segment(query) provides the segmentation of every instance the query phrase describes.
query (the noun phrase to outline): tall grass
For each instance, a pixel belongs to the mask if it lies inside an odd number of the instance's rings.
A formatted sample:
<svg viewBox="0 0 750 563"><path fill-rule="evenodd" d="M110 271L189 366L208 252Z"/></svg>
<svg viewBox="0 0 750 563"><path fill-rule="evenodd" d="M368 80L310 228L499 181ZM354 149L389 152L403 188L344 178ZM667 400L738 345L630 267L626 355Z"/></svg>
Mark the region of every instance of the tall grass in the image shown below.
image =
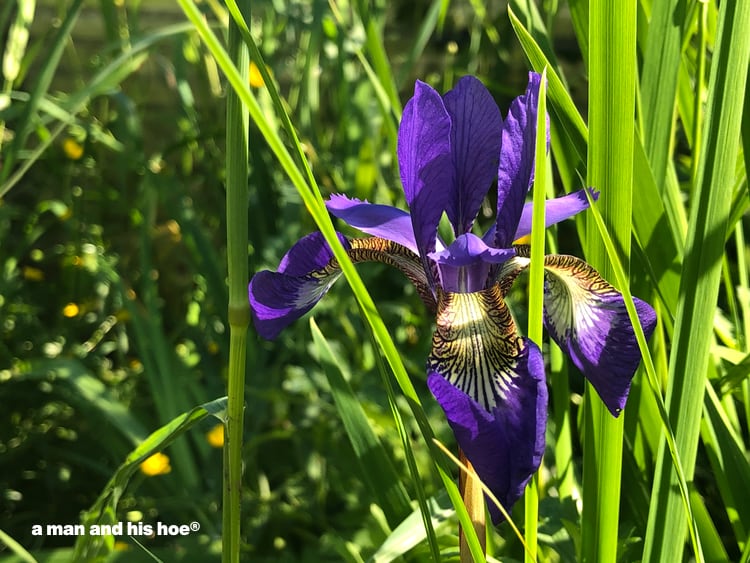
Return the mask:
<svg viewBox="0 0 750 563"><path fill-rule="evenodd" d="M153 29L142 27L137 8L101 2L108 44L79 88L59 95L52 85L84 5L71 1L54 33L24 44L11 32L4 52L20 64L4 69L0 179L1 295L0 397L14 405L0 443L14 471L34 476L18 443L32 451L48 442L24 433L39 416L49 428L74 427L77 447L46 453L96 485L85 495L87 523L189 515L201 523L200 537L174 540L179 546L224 545L224 560L421 560L656 561L750 561L750 469L749 298L746 239L748 138L747 73L750 60L750 8L746 2L516 2L504 13L487 6L435 0L421 7L375 2L252 3L179 1L180 21ZM400 278L377 267L354 268L341 246L323 202L330 192L404 206L394 150L401 108L418 77L445 91L464 73L478 74L507 111L507 101L521 92L527 68L546 72L551 141L550 163L538 158L534 201L591 185L602 192L594 209L545 233L547 250L584 256L610 283L655 305L659 320L621 417L615 420L539 328L538 271L529 275L530 300L521 286L508 297L520 326L544 344L550 388L549 447L531 493L511 514L524 540L506 523L478 538L460 495L451 433L424 385L424 360L429 350L432 320ZM317 228L328 239L348 283L335 286L308 322L299 321L275 343L260 342L248 322L246 283L255 270L274 267L292 241ZM127 82L151 65L167 69L175 106L170 142L161 145L142 131L142 108ZM35 519L45 518L19 478L4 485L29 497L4 505L0 536L18 560L43 559L53 547L70 557L72 546L32 537L19 519L25 502ZM210 414L227 421L225 472L202 436ZM137 470L146 456L163 449L171 457L172 474L147 478ZM78 556L116 558L113 539L78 538ZM27 1L0 10L0 24L31 27ZM555 52L562 23L570 21L579 53ZM80 141L86 156L76 161L58 149L65 136ZM163 234L185 263L163 259ZM157 543L144 546L169 561L174 547ZM181 287L169 274L186 267L190 283ZM67 303L86 310L75 318L59 314ZM47 288L55 271L63 276L58 293ZM107 437L96 439L90 421L104 425ZM535 253L540 250L541 230L534 229ZM459 555L459 525L467 537ZM132 542L130 556L143 550Z"/></svg>

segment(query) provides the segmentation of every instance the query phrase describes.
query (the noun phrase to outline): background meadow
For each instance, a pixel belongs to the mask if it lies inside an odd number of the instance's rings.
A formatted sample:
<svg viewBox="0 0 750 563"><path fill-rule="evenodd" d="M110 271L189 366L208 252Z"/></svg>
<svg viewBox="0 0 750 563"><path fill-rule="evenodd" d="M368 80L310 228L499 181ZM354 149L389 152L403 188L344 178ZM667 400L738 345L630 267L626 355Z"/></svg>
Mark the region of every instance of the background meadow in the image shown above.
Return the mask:
<svg viewBox="0 0 750 563"><path fill-rule="evenodd" d="M476 74L493 93L503 113L526 84L528 69L547 70L552 147L546 188L549 198L590 184L600 189L604 236L590 214L547 231L546 247L588 258L610 282L652 303L660 319L622 418L607 419L575 369L545 340L551 398L547 450L539 476L538 561L750 561L750 356L750 300L746 243L750 117L747 91L750 9L747 2L602 2L354 1L253 1L248 26L263 59L240 65L244 105L257 104L248 130L247 255L248 272L274 268L294 240L316 229L316 207L303 204L302 193L341 194L404 207L394 150L399 114L418 77L445 93L463 74ZM222 426L230 352L227 228L226 200L228 66L238 65L220 52L231 15L223 2L11 0L0 5L3 59L0 122L0 524L0 561L140 560L219 561L222 531ZM457 520L439 471L458 472L425 437L425 425L451 449L453 437L424 382L433 321L400 273L369 263L357 269L378 311L361 314L362 291L340 281L307 319L296 322L274 342L261 341L250 326L242 355L246 362L241 529L242 561L458 561ZM200 523L200 531L185 537L94 540L31 535L32 525L81 522ZM524 547L506 522L488 534L488 560L523 561ZM522 283L510 298L519 327L526 327L526 293ZM313 175L306 186L301 158L280 166L279 146L304 155ZM408 374L421 407L404 387L400 373ZM399 357L394 358L377 326L385 327ZM490 201L478 220L485 227L495 209ZM288 114L298 140L285 129L281 110ZM513 519L523 528L523 503L517 504ZM418 504L431 507L427 531ZM617 277L622 262L630 280Z"/></svg>

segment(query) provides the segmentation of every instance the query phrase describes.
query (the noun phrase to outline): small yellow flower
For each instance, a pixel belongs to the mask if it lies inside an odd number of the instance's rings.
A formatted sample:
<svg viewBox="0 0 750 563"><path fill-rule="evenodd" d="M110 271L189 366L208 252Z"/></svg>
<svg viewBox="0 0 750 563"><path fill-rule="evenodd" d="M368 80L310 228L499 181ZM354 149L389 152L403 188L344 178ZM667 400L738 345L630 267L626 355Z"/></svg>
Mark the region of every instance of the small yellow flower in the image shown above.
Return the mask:
<svg viewBox="0 0 750 563"><path fill-rule="evenodd" d="M221 448L224 444L224 424L216 424L210 431L206 433L206 438L210 446L217 448Z"/></svg>
<svg viewBox="0 0 750 563"><path fill-rule="evenodd" d="M160 452L157 452L142 462L140 466L140 469L145 475L150 476L162 475L171 472L170 460L168 456Z"/></svg>
<svg viewBox="0 0 750 563"><path fill-rule="evenodd" d="M78 305L74 303L69 303L63 308L62 312L63 316L67 318L71 318L76 317L80 313L80 309Z"/></svg>
<svg viewBox="0 0 750 563"><path fill-rule="evenodd" d="M24 279L31 281L40 281L44 280L44 272L37 268L30 266L23 266L22 272Z"/></svg>
<svg viewBox="0 0 750 563"><path fill-rule="evenodd" d="M68 137L63 141L62 146L64 152L69 159L74 160L79 160L83 156L84 150L83 146L79 143L72 137Z"/></svg>
<svg viewBox="0 0 750 563"><path fill-rule="evenodd" d="M251 61L249 67L249 82L250 86L256 88L260 88L264 86L264 81L259 69L255 63Z"/></svg>
<svg viewBox="0 0 750 563"><path fill-rule="evenodd" d="M117 551L126 551L131 549L131 547L127 542L121 541L115 541L114 546L114 550Z"/></svg>

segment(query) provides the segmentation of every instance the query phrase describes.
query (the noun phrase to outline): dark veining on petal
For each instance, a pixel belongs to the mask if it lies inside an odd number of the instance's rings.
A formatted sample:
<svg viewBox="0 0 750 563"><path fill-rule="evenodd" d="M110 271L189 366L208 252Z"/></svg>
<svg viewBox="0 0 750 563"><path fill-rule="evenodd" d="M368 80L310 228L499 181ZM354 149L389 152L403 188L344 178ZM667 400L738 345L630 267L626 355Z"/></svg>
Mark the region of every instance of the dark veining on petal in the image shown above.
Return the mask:
<svg viewBox="0 0 750 563"><path fill-rule="evenodd" d="M412 251L401 245L392 241L376 237L348 239L351 247L347 252L353 263L372 262L380 262L396 268L402 272L414 285L420 297L430 311L435 311L437 307L435 298L429 284L420 258ZM328 264L319 270L310 273L310 276L317 278L325 278L340 270L337 260L333 258Z"/></svg>
<svg viewBox="0 0 750 563"><path fill-rule="evenodd" d="M545 316L547 323L555 325L557 334L568 337L574 338L578 335L569 331L576 331L576 327L583 326L592 326L602 322L597 313L597 308L583 306L592 302L597 297L619 297L620 293L597 273L592 267L582 260L572 256L564 255L547 255L545 259L545 266L551 270L545 273L546 291L547 295L545 299ZM563 270L568 272L571 277L578 281L574 284L566 283L554 274L554 270ZM601 301L599 307L605 306ZM617 307L612 303L611 308Z"/></svg>
<svg viewBox="0 0 750 563"><path fill-rule="evenodd" d="M506 398L511 387L515 386L516 368L523 351L523 339L518 335L510 312L503 299L500 286L496 284L489 289L472 293L439 293L437 325L433 338L432 351L428 360L428 370L443 374L450 382L491 412L497 404Z"/></svg>

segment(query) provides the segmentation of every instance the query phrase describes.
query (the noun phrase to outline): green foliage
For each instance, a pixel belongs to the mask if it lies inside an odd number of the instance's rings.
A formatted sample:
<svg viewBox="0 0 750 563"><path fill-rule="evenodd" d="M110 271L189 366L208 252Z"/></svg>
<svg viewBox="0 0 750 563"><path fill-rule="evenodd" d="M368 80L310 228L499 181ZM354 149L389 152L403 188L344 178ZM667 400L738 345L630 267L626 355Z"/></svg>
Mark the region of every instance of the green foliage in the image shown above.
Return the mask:
<svg viewBox="0 0 750 563"><path fill-rule="evenodd" d="M601 2L511 2L511 15L492 4L433 0L416 2L253 2L252 18L237 28L265 82L221 54L228 44L226 22L238 13L234 2L165 2L53 2L14 0L0 5L3 69L0 97L0 536L0 561L70 561L76 538L32 535L31 525L103 522L200 523L200 532L189 537L79 538L78 548L111 560L218 561L222 528L222 455L205 437L216 425L209 400L226 394L228 366L246 361L239 532L242 559L257 561L452 561L458 558L456 469L433 444L432 437L452 448L452 435L423 383L433 321L399 274L375 265L344 269L353 291L340 282L314 310L314 322L296 322L274 342L261 341L252 329L230 349L229 295L241 307L246 279L228 285L227 256L238 272L274 268L293 241L319 227L330 236L335 228L320 204L330 192L404 206L394 149L401 108L419 77L445 92L464 73L478 74L504 109L525 83L527 67L547 71L552 147L546 197L579 189L585 177L602 192L595 219L564 223L547 232L546 246L560 253L587 254L609 281L654 304L660 318L645 368L636 376L622 423L604 433L580 376L546 340L551 409L547 451L538 480L538 561L625 561L750 560L750 382L750 295L746 238L748 199L748 7L744 2L632 2L625 6ZM250 116L246 211L242 202L224 203L228 146L225 138L226 94L232 87ZM520 541L505 523L489 533L487 560L516 561L525 557ZM249 223L248 237L228 252L226 239L228 210ZM139 469L146 455L161 450L169 457L170 473L150 476ZM527 288L519 286L509 297L520 327L527 326ZM597 513L620 518L602 526ZM616 20L617 30L596 23ZM513 521L525 522L519 506Z"/></svg>

